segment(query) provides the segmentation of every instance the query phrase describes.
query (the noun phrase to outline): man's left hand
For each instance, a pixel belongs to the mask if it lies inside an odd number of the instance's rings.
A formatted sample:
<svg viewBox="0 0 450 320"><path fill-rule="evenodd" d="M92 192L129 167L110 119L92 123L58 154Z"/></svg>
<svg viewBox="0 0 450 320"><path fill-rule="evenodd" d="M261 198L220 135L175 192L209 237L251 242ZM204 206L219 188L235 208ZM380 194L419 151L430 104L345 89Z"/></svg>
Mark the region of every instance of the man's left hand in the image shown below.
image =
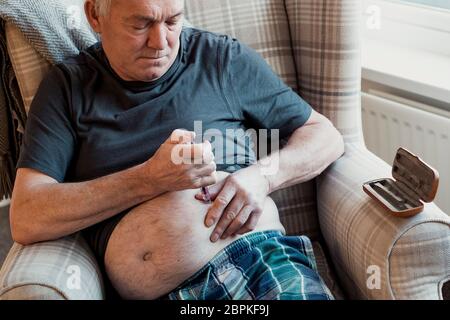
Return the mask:
<svg viewBox="0 0 450 320"><path fill-rule="evenodd" d="M219 238L223 239L238 234L244 234L254 230L263 211L265 201L269 193L270 188L268 180L261 174L260 169L257 165L253 165L228 176L227 178L216 184L208 187L209 192L213 203L205 217L205 224L208 228L212 226L217 222L210 238L211 242L216 242ZM203 200L203 193L198 193L195 197L199 200Z"/></svg>

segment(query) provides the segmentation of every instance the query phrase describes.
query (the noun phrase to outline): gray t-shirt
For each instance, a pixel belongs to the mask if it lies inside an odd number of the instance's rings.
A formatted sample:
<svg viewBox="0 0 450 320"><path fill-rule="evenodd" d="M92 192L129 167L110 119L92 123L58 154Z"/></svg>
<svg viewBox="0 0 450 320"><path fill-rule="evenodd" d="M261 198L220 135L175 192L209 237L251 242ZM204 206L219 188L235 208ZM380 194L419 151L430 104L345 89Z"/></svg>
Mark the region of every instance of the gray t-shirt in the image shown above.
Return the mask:
<svg viewBox="0 0 450 320"><path fill-rule="evenodd" d="M120 171L144 162L150 158L175 129L182 128L194 131L194 121L201 121L202 131L213 129L225 133L227 129L280 129L280 138L285 138L306 122L312 111L311 107L286 85L279 78L256 52L231 37L185 27L180 36L181 43L180 51L173 65L161 78L152 82L142 82L124 81L113 71L102 49L101 43L97 43L75 57L53 67L43 81L33 101L28 117L23 145L17 167L31 168L50 176L60 182L85 181ZM255 155L249 148L248 138L243 141L234 140L236 148L231 152L214 150L219 170L232 171L255 162ZM240 165L233 167L233 161Z"/></svg>

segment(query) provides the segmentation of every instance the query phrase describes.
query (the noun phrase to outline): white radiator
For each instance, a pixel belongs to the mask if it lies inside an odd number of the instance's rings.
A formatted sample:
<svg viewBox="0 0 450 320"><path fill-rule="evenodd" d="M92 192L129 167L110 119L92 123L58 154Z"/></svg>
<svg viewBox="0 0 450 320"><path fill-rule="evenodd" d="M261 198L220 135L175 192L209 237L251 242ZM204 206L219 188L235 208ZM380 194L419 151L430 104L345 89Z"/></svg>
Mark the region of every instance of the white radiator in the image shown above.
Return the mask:
<svg viewBox="0 0 450 320"><path fill-rule="evenodd" d="M440 178L438 192L434 202L445 212L450 216L450 112L448 112L383 93L374 92L375 94L362 93L362 116L365 141L368 149L388 163L392 165L397 148L402 146L414 153L426 162L439 171Z"/></svg>

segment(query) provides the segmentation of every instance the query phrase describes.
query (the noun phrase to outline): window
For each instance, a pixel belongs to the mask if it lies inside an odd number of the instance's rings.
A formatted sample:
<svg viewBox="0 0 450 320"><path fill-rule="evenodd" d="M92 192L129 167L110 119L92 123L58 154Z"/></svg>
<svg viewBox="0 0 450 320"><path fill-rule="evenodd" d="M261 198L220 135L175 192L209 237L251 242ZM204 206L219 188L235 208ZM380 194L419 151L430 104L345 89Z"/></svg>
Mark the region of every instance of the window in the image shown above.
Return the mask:
<svg viewBox="0 0 450 320"><path fill-rule="evenodd" d="M401 0L391 0L393 1L402 2L417 5L423 5L431 7L450 10L450 1L448 0Z"/></svg>
<svg viewBox="0 0 450 320"><path fill-rule="evenodd" d="M450 0L363 0L363 79L382 84L405 92L412 93L444 103L447 109L450 104L450 54Z"/></svg>
<svg viewBox="0 0 450 320"><path fill-rule="evenodd" d="M450 56L450 0L363 0L366 25L364 29L364 38L383 42L416 50L420 50ZM446 6L449 9L441 9Z"/></svg>

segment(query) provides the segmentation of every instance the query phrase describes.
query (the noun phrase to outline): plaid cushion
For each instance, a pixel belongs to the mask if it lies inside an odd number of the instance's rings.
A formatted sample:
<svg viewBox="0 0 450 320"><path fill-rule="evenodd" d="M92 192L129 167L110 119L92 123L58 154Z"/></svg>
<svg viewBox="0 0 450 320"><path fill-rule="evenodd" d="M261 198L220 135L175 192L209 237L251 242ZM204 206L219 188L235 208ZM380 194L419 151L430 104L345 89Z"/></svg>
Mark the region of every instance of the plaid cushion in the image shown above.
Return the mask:
<svg viewBox="0 0 450 320"><path fill-rule="evenodd" d="M363 142L360 100L361 73L360 44L360 38L361 0L286 0L286 10L288 14L298 75L299 90L302 97L312 105L319 112L328 117L344 137L345 142Z"/></svg>
<svg viewBox="0 0 450 320"><path fill-rule="evenodd" d="M446 222L432 221L439 215L430 213L437 208L432 205L427 212L429 219L426 223L420 223L416 222L414 226L405 232L395 244L392 249L389 261L390 263L390 282L393 294L398 299L443 299L440 285L450 280L450 218Z"/></svg>
<svg viewBox="0 0 450 320"><path fill-rule="evenodd" d="M324 282L327 287L331 292L336 300L341 300L345 299L345 296L341 289L339 284L335 273L332 267L332 263L329 262L329 257L326 253L322 245L319 241L312 242L312 247L315 258L317 270Z"/></svg>
<svg viewBox="0 0 450 320"><path fill-rule="evenodd" d="M383 177L391 177L391 167L359 144L346 144L346 153L318 178L318 205L320 225L332 260L341 283L350 297L362 299L440 299L439 291L443 281L450 278L450 218L433 203L426 204L423 212L411 218L396 218L388 213L362 190L362 184L367 181ZM376 284L379 276L379 286Z"/></svg>
<svg viewBox="0 0 450 320"><path fill-rule="evenodd" d="M50 68L50 63L45 60L29 43L17 27L10 23L6 23L6 32L8 51L17 79L26 111L28 113L31 103L38 88L44 76Z"/></svg>
<svg viewBox="0 0 450 320"><path fill-rule="evenodd" d="M0 296L0 300L66 300L64 296L54 289L42 285L36 284L30 282L30 284L11 287L11 289L6 291Z"/></svg>
<svg viewBox="0 0 450 320"><path fill-rule="evenodd" d="M9 298L32 299L44 299L48 297L74 300L85 299L103 299L104 295L102 281L97 264L89 247L81 235L77 234L54 241L49 241L23 247L15 242L0 271L0 300ZM22 296L28 293L32 296ZM16 292L16 290L20 290L20 294Z"/></svg>

